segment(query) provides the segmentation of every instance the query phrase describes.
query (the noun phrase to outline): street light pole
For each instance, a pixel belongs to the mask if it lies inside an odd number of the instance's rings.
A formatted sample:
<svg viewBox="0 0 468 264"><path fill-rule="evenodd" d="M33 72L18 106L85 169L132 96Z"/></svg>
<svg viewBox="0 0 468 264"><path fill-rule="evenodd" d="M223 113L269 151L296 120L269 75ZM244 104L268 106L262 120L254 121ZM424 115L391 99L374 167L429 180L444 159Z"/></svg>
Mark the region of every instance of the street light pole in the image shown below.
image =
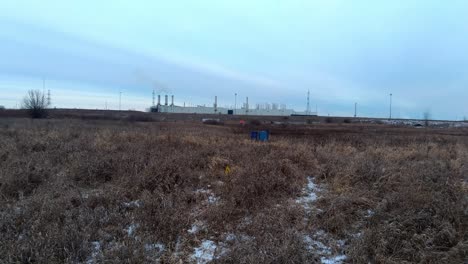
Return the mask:
<svg viewBox="0 0 468 264"><path fill-rule="evenodd" d="M355 102L355 107L354 111L355 109L354 114L355 119L357 116L357 102Z"/></svg>
<svg viewBox="0 0 468 264"><path fill-rule="evenodd" d="M392 93L390 93L390 113L389 118L392 119Z"/></svg>

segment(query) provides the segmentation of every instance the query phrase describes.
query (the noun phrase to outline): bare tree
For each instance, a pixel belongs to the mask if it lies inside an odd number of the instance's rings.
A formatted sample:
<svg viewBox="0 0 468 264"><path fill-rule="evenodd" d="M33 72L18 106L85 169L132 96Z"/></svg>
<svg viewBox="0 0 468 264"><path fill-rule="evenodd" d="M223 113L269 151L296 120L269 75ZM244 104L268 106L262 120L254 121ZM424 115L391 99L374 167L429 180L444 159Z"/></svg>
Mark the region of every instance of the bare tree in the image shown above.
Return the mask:
<svg viewBox="0 0 468 264"><path fill-rule="evenodd" d="M23 109L27 109L29 113L32 118L43 118L47 116L47 113L48 101L44 93L39 90L29 90L27 95L25 96L23 100L22 107Z"/></svg>

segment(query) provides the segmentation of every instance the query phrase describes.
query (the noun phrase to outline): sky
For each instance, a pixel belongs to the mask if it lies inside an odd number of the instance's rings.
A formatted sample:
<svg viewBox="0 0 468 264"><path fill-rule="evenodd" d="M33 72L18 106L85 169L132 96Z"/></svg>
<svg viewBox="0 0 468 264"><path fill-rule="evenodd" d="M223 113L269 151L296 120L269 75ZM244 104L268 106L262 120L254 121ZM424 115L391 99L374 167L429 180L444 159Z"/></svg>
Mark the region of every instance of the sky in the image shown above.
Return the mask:
<svg viewBox="0 0 468 264"><path fill-rule="evenodd" d="M51 90L52 106L69 108L118 109L120 91L123 109L146 110L152 103L152 93L174 95L177 105L212 105L216 95L220 106L233 107L237 93L237 106L248 96L250 103L280 103L299 111L306 111L307 91L310 90L311 111L317 109L319 115L353 116L356 102L359 116L388 117L391 93L393 118L422 118L424 113L429 113L432 118L458 120L468 117L468 15L468 1L397 0L393 1L350 0L202 1L102 0L98 1L2 0L0 6L0 105L13 108L20 107L22 99L29 88Z"/></svg>

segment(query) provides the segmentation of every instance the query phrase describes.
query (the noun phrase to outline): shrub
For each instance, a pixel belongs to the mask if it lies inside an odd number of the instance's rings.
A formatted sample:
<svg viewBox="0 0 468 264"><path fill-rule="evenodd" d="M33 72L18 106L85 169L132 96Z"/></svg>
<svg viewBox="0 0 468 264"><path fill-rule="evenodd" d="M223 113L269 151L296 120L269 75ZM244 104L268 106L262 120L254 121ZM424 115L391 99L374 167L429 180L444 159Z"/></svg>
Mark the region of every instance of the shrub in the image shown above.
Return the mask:
<svg viewBox="0 0 468 264"><path fill-rule="evenodd" d="M27 109L29 114L31 118L43 118L47 117L48 113L47 109L48 105L48 102L46 98L44 93L43 93L39 90L29 90L27 95L23 98L22 108Z"/></svg>

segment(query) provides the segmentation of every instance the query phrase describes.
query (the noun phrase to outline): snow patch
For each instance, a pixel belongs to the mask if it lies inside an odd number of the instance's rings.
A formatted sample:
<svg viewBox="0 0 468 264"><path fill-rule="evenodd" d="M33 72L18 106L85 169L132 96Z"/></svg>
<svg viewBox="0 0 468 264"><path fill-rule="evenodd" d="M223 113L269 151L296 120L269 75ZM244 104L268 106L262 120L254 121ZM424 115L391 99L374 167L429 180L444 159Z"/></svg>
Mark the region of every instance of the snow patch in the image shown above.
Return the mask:
<svg viewBox="0 0 468 264"><path fill-rule="evenodd" d="M310 236L306 235L304 237L304 242L306 243L307 247L310 251L314 251L320 254L326 254L328 255L332 253L331 248L326 246L321 242L317 240L312 239Z"/></svg>
<svg viewBox="0 0 468 264"><path fill-rule="evenodd" d="M220 199L221 198L211 195L208 197L208 203L211 204L217 203Z"/></svg>
<svg viewBox="0 0 468 264"><path fill-rule="evenodd" d="M254 237L250 236L244 234L236 235L232 233L229 233L225 235L224 241L227 242L241 241L241 242L252 241L254 240Z"/></svg>
<svg viewBox="0 0 468 264"><path fill-rule="evenodd" d="M129 208L138 208L142 206L142 202L140 200L137 200L129 202L124 202L123 205L124 207Z"/></svg>
<svg viewBox="0 0 468 264"><path fill-rule="evenodd" d="M310 204L316 201L318 197L318 193L321 189L320 187L313 182L313 177L308 177L307 180L308 182L306 188L304 188L303 192L303 196L296 199L296 202L302 204L307 211L310 211L311 207Z"/></svg>
<svg viewBox="0 0 468 264"><path fill-rule="evenodd" d="M369 210L366 211L366 215L364 216L367 218L372 217L375 213L375 212L369 209Z"/></svg>
<svg viewBox="0 0 468 264"><path fill-rule="evenodd" d="M156 244L145 244L145 246L144 246L146 251L155 251L155 250L159 253L164 251L165 250L165 246L163 244L159 243L154 243Z"/></svg>
<svg viewBox="0 0 468 264"><path fill-rule="evenodd" d="M331 247L327 246L322 242L318 239L324 239L328 236L324 231L320 230L316 233L315 238L313 238L307 235L304 236L304 240L309 250L314 252L321 256L322 263L327 264L339 264L343 262L346 258L346 256L341 254L333 254L333 251ZM337 244L335 245L343 249L345 242L342 240L334 241L331 239L327 241Z"/></svg>
<svg viewBox="0 0 468 264"><path fill-rule="evenodd" d="M87 264L91 264L98 263L97 259L101 252L101 245L99 241L93 241L92 243L91 241L92 249L91 255L86 262Z"/></svg>
<svg viewBox="0 0 468 264"><path fill-rule="evenodd" d="M211 190L207 189L197 189L195 192L195 194L200 194L206 196L207 196L207 200L208 204L213 204L217 203L220 199L220 197L216 196L215 195Z"/></svg>
<svg viewBox="0 0 468 264"><path fill-rule="evenodd" d="M346 260L346 256L344 255L336 255L338 256L330 257L322 257L321 260L322 264L339 264L344 263L342 262Z"/></svg>
<svg viewBox="0 0 468 264"><path fill-rule="evenodd" d="M210 240L203 240L201 245L200 246L195 248L194 251L193 256L192 254L191 258L196 261L197 264L205 264L213 260L214 259L214 255L217 248L217 247L216 243Z"/></svg>
<svg viewBox="0 0 468 264"><path fill-rule="evenodd" d="M329 234L322 230L318 230L314 235L304 235L303 238L304 243L307 245L307 249L313 252L318 254L321 258L322 263L329 264L339 264L343 262L346 258L346 256L341 254L335 254L335 253L330 245L334 245L334 248L344 249L345 245L345 241L341 240L334 240ZM320 192L322 192L322 188L314 183L313 177L307 177L308 182L303 191L303 196L296 199L296 202L302 205L309 214L313 212L313 208L316 211L321 211L313 205L319 197Z"/></svg>
<svg viewBox="0 0 468 264"><path fill-rule="evenodd" d="M197 220L192 224L191 228L186 231L190 234L196 234L202 230L206 229L206 226L204 222L200 220Z"/></svg>
<svg viewBox="0 0 468 264"><path fill-rule="evenodd" d="M129 225L125 230L127 233L129 237L133 236L136 230L139 226L139 224L135 224L133 223Z"/></svg>

